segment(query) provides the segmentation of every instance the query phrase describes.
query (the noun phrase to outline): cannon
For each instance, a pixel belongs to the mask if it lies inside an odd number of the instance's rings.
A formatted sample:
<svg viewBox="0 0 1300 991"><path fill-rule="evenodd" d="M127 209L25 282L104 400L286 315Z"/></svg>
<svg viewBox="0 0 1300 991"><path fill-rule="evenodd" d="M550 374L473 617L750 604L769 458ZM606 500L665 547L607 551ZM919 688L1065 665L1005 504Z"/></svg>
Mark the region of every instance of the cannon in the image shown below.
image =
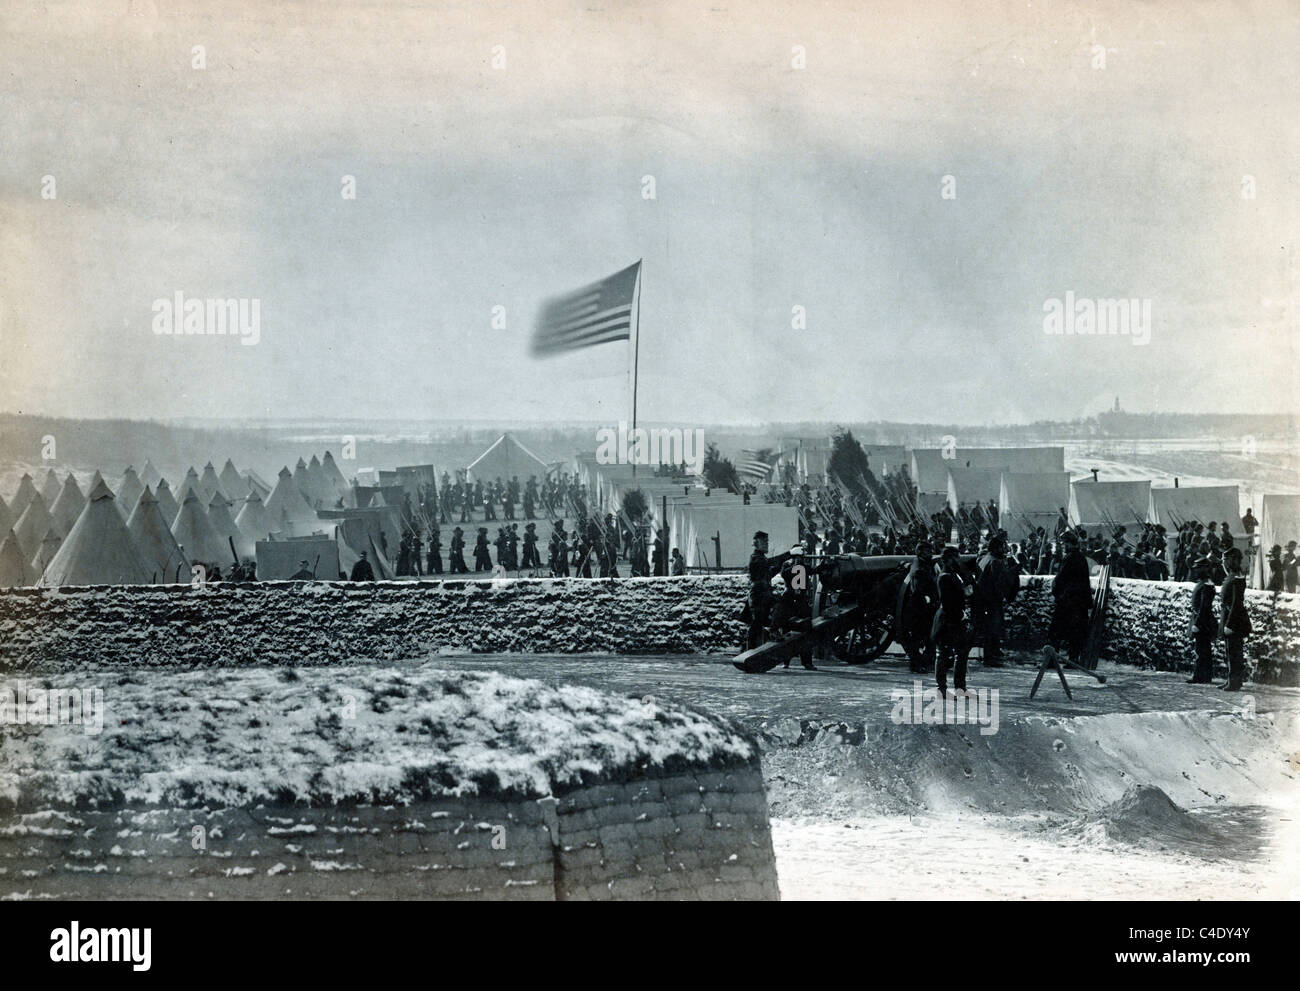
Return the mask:
<svg viewBox="0 0 1300 991"><path fill-rule="evenodd" d="M791 620L767 642L735 657L733 666L748 673L759 673L810 650L824 647L849 665L868 663L882 655L897 637L905 604L906 582L914 556L864 556L845 554L808 559L821 584L822 605L816 617ZM975 555L963 555L960 562L968 580L973 580Z"/></svg>

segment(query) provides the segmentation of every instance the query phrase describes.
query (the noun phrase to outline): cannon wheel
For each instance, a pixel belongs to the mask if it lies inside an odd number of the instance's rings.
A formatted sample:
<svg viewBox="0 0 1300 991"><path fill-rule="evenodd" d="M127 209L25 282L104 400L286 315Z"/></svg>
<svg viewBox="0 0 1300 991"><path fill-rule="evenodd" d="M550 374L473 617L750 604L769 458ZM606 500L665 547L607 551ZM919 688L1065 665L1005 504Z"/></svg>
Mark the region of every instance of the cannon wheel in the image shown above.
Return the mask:
<svg viewBox="0 0 1300 991"><path fill-rule="evenodd" d="M894 617L890 612L881 610L868 610L860 623L835 640L834 651L848 664L852 665L868 663L883 655L894 640Z"/></svg>

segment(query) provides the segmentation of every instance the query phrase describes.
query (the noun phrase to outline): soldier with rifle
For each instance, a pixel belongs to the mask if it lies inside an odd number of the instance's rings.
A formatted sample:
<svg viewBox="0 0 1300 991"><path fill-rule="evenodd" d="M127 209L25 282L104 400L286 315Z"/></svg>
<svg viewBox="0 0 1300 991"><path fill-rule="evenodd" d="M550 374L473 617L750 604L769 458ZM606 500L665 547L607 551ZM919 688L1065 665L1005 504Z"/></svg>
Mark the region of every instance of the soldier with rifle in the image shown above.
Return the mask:
<svg viewBox="0 0 1300 991"><path fill-rule="evenodd" d="M976 584L972 611L976 629L979 633L985 667L1002 667L1001 637L1005 605L1013 600L1019 589L1018 569L1006 561L1006 544L1000 535L995 535L988 543L987 553L979 562L979 576Z"/></svg>
<svg viewBox="0 0 1300 991"><path fill-rule="evenodd" d="M462 528L458 526L453 529L453 536L450 544L449 563L449 570L451 574L467 573L468 569L464 557L465 542Z"/></svg>

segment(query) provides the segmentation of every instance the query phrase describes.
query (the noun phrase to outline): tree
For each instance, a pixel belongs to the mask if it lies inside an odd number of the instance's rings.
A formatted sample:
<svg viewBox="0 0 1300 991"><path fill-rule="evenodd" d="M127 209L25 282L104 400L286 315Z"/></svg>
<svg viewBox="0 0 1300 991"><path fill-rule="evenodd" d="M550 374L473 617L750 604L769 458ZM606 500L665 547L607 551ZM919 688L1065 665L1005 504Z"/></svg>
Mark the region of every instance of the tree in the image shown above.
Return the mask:
<svg viewBox="0 0 1300 991"><path fill-rule="evenodd" d="M644 493L639 487L625 492L622 499L622 509L624 514L633 525L639 523L645 518L649 509L648 502Z"/></svg>
<svg viewBox="0 0 1300 991"><path fill-rule="evenodd" d="M739 493L741 488L740 480L732 461L721 456L716 444L708 443L701 471L701 475L707 487L723 489L733 493Z"/></svg>

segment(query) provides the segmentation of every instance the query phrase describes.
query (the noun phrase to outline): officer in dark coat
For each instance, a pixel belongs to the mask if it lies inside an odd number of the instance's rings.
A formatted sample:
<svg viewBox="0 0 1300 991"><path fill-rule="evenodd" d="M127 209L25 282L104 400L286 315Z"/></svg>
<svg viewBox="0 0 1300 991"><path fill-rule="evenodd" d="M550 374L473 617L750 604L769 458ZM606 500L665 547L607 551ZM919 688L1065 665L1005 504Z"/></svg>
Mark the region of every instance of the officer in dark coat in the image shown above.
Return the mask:
<svg viewBox="0 0 1300 991"><path fill-rule="evenodd" d="M1211 561L1207 558L1198 558L1193 565L1193 572L1197 580L1191 600L1191 630L1195 643L1196 664L1193 676L1186 682L1190 684L1207 684L1213 681L1212 644L1218 632L1218 626L1213 607L1216 591L1215 587L1209 580Z"/></svg>
<svg viewBox="0 0 1300 991"><path fill-rule="evenodd" d="M1078 540L1072 531L1065 531L1060 538L1065 552L1059 570L1053 581L1054 610L1049 630L1049 640L1065 648L1071 660L1078 664L1087 640L1089 617L1092 604L1092 593L1088 563L1079 547Z"/></svg>
<svg viewBox="0 0 1300 991"><path fill-rule="evenodd" d="M900 640L909 658L910 670L915 673L928 673L934 669L932 630L933 619L938 607L938 588L934 573L932 544L922 539L917 545L915 559L902 587L898 615L898 627L900 631Z"/></svg>
<svg viewBox="0 0 1300 991"><path fill-rule="evenodd" d="M311 569L307 560L302 560L298 571L291 576L290 580L314 580L315 577Z"/></svg>
<svg viewBox="0 0 1300 991"><path fill-rule="evenodd" d="M360 554L360 558L353 566L350 576L350 580L354 582L367 581L374 581L375 577L372 566L368 560L367 552L363 551Z"/></svg>
<svg viewBox="0 0 1300 991"><path fill-rule="evenodd" d="M934 621L936 658L935 677L940 693L946 695L948 670L953 670L953 688L960 693L966 691L967 658L971 641L969 629L965 619L966 602L969 590L961 573L959 552L956 547L946 546L941 555L942 572L937 583L939 609Z"/></svg>
<svg viewBox="0 0 1300 991"><path fill-rule="evenodd" d="M1252 626L1246 604L1246 579L1242 572L1242 552L1240 548L1233 548L1224 553L1224 564L1227 574L1221 588L1221 614L1220 631L1226 643L1229 669L1228 683L1222 687L1229 692L1240 691L1244 677L1244 641L1252 632Z"/></svg>
<svg viewBox="0 0 1300 991"><path fill-rule="evenodd" d="M790 558L781 565L780 574L785 587L781 595L774 600L771 616L771 626L774 636L808 629L811 619L811 604L807 584L807 571L802 561L802 556L794 553L793 549ZM817 670L812 661L812 651L810 647L799 654L802 665L806 670ZM790 668L790 658L786 658L784 668Z"/></svg>
<svg viewBox="0 0 1300 991"><path fill-rule="evenodd" d="M980 568L972 605L973 617L982 648L984 667L1001 667L1003 663L1001 645L1005 605L1015 597L1019 588L1019 568L1006 560L1006 543L999 535L989 541L987 554L979 561Z"/></svg>
<svg viewBox="0 0 1300 991"><path fill-rule="evenodd" d="M519 570L518 546L520 538L517 527L517 523L512 523L507 530L506 535L506 547L507 563L506 567L510 570Z"/></svg>
<svg viewBox="0 0 1300 991"><path fill-rule="evenodd" d="M750 586L748 599L749 617L748 649L754 649L763 643L769 621L774 598L771 589L771 579L790 556L789 551L771 559L767 558L769 535L763 531L756 531L753 538L754 549L748 564L748 573Z"/></svg>
<svg viewBox="0 0 1300 991"><path fill-rule="evenodd" d="M507 539L504 527L499 527L497 536L491 543L496 547L497 557L497 564L504 568L509 568L507 548Z"/></svg>

